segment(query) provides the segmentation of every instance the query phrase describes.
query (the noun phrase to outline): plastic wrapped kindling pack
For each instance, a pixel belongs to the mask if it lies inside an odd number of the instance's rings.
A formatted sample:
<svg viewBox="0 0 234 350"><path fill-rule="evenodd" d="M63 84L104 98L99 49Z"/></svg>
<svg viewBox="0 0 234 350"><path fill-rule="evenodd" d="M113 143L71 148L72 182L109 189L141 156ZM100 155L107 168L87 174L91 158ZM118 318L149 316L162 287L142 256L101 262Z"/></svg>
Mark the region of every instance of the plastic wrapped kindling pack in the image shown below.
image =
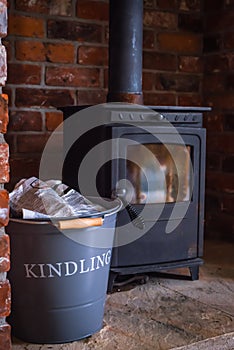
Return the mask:
<svg viewBox="0 0 234 350"><path fill-rule="evenodd" d="M13 191L9 195L11 216L27 219L58 217L60 218L69 217L89 216L91 214L103 212L104 208L99 205L93 203L75 190L70 188L58 180L53 180L43 181L35 177L32 177L27 179L23 179L17 183Z"/></svg>

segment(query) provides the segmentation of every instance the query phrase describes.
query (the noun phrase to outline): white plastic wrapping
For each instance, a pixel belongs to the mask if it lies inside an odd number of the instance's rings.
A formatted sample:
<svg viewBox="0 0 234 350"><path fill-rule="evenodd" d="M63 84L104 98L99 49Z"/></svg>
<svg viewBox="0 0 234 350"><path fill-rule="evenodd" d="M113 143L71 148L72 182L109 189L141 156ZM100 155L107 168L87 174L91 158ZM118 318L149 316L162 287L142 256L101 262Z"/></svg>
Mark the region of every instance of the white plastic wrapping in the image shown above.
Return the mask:
<svg viewBox="0 0 234 350"><path fill-rule="evenodd" d="M69 189L66 185L61 183L61 181L54 180L42 181L35 177L21 180L15 187L13 191L9 194L10 202L11 215L15 217L22 217L25 219L30 219L56 217L62 218L63 217L70 217L89 216L90 214L99 213L104 210L104 208L89 201L89 200L73 189Z"/></svg>

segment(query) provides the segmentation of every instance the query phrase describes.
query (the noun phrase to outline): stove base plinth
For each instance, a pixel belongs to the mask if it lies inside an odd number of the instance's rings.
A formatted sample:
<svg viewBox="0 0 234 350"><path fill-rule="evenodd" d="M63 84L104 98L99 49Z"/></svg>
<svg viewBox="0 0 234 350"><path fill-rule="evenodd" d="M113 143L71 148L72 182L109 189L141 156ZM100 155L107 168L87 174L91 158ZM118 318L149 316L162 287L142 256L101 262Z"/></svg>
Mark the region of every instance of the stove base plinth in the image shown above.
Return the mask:
<svg viewBox="0 0 234 350"><path fill-rule="evenodd" d="M160 276L161 275L166 276L170 278L187 279L194 281L199 279L199 267L204 263L203 259L199 258L194 259L181 261L168 263L162 263L147 265L136 266L118 267L114 267L110 269L109 276L107 292L110 293L112 292L114 287L118 287L135 281L139 281L141 283L147 283L148 279L149 279L147 274L156 273ZM177 273L172 273L171 270L181 268L189 268L190 275L179 274ZM118 281L122 276L130 276L123 281ZM165 271L171 271L166 273Z"/></svg>

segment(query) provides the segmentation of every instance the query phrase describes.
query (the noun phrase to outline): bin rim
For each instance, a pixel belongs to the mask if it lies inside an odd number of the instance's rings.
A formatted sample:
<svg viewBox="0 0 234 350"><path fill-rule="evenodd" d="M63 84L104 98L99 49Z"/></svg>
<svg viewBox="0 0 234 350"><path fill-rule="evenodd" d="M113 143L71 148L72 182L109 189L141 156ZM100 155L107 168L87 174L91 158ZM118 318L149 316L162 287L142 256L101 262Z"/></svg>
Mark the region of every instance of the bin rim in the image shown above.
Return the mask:
<svg viewBox="0 0 234 350"><path fill-rule="evenodd" d="M114 207L107 209L101 212L98 212L92 213L88 215L80 215L65 217L55 217L30 219L18 218L11 217L10 216L9 221L21 223L40 224L51 224L56 223L60 221L64 221L69 220L83 218L90 218L101 217L105 218L105 217L113 215L120 211L123 205L122 201L118 198L111 199L107 198L95 197L85 197L94 203L98 198L98 201L105 201L105 205L108 201L112 206L115 202L116 204Z"/></svg>

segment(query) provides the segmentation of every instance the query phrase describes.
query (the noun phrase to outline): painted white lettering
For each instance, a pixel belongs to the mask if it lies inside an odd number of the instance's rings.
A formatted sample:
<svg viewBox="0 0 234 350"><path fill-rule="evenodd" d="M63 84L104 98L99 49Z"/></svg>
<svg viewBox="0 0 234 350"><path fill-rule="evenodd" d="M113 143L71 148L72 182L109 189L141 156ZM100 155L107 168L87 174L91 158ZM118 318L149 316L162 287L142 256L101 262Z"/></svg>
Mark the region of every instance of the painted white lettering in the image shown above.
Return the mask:
<svg viewBox="0 0 234 350"><path fill-rule="evenodd" d="M44 268L45 264L38 264L40 271L40 276L37 277L44 278L46 277L44 273Z"/></svg>
<svg viewBox="0 0 234 350"><path fill-rule="evenodd" d="M71 276L77 273L81 274L91 272L99 269L104 267L110 264L111 256L111 250L105 251L105 253L91 257L88 259L80 259L79 262L72 261L60 262L52 264L50 263L26 264L24 264L26 278L47 278L67 276Z"/></svg>
<svg viewBox="0 0 234 350"><path fill-rule="evenodd" d="M111 256L111 250L108 250L106 253L105 259L105 263L107 266L110 262Z"/></svg>
<svg viewBox="0 0 234 350"><path fill-rule="evenodd" d="M80 260L81 266L80 273L85 273L89 272L90 268L88 266L85 271L85 259L81 259L83 260Z"/></svg>
<svg viewBox="0 0 234 350"><path fill-rule="evenodd" d="M99 269L100 268L99 263L100 263L102 267L104 267L105 257L105 253L102 254L102 259L101 256L98 255L96 256L97 260L97 264L96 269Z"/></svg>
<svg viewBox="0 0 234 350"><path fill-rule="evenodd" d="M35 264L24 264L26 272L26 278L32 278L30 277L37 278L39 277L31 270L37 265Z"/></svg>
<svg viewBox="0 0 234 350"><path fill-rule="evenodd" d="M54 265L50 264L45 264L47 265L49 270L49 274L48 277L55 277L52 272L52 271L60 277L61 277L61 267L62 263L57 263L55 264L59 267L58 268L57 270L55 266L54 268Z"/></svg>
<svg viewBox="0 0 234 350"><path fill-rule="evenodd" d="M90 271L94 271L95 269L94 263L95 261L95 256L90 258L91 262L91 266Z"/></svg>
<svg viewBox="0 0 234 350"><path fill-rule="evenodd" d="M65 266L65 276L70 276L76 273L78 269L77 265L78 264L72 261L67 261L69 262L64 262ZM73 266L73 271L72 269Z"/></svg>

